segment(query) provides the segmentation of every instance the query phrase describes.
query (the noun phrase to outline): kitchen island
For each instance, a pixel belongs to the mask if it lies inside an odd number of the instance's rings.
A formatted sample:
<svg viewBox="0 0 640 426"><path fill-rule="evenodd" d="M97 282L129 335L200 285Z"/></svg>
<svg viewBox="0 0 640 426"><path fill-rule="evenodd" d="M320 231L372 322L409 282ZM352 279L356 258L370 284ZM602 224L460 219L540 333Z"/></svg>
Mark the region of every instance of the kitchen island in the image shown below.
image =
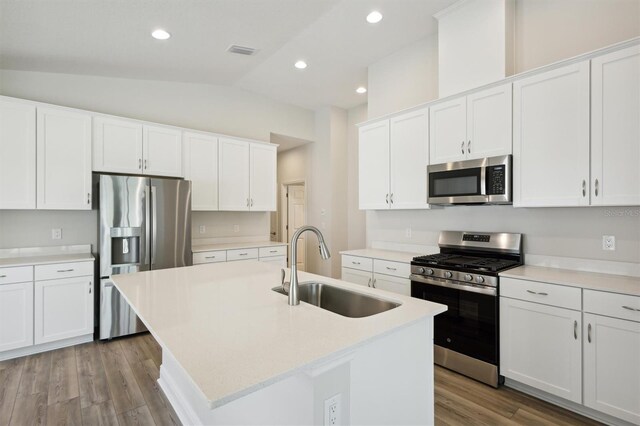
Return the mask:
<svg viewBox="0 0 640 426"><path fill-rule="evenodd" d="M340 424L433 424L433 317L446 310L445 306L302 272L298 273L300 282L316 281L400 303L396 308L364 318L349 318L303 302L296 306L288 306L286 296L271 290L281 283L281 270L271 265L258 262L230 262L113 276L114 283L162 347L163 357L159 383L184 424L324 424L332 403Z"/></svg>

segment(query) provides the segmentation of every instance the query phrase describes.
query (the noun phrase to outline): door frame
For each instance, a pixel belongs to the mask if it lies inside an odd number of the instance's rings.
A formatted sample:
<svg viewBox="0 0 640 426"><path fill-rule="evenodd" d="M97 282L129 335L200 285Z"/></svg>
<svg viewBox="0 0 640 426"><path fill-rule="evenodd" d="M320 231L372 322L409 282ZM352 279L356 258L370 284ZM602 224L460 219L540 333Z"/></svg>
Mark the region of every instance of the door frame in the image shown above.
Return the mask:
<svg viewBox="0 0 640 426"><path fill-rule="evenodd" d="M287 192L288 186L297 185L304 186L305 191L304 193L305 221L306 223L308 199L307 192L308 187L305 179L296 179L298 180L293 180L282 182L280 186L280 210L283 214L279 214L279 229L281 234L280 241L290 244L287 227L288 223L288 201ZM287 264L290 268L289 260L290 254L290 249L287 252ZM306 257L304 260L306 265ZM305 258L306 256L306 250L305 252Z"/></svg>

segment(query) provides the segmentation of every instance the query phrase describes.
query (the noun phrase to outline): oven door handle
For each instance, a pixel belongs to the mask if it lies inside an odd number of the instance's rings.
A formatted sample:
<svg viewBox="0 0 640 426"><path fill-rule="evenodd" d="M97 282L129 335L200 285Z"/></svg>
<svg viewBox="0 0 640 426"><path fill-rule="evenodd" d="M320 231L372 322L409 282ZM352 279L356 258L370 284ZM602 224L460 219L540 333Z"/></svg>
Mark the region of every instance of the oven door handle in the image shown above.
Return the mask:
<svg viewBox="0 0 640 426"><path fill-rule="evenodd" d="M414 281L420 283L459 290L466 291L493 296L497 296L497 288L494 287L480 286L459 284L447 281L438 281L415 274L411 274L410 277L411 281Z"/></svg>

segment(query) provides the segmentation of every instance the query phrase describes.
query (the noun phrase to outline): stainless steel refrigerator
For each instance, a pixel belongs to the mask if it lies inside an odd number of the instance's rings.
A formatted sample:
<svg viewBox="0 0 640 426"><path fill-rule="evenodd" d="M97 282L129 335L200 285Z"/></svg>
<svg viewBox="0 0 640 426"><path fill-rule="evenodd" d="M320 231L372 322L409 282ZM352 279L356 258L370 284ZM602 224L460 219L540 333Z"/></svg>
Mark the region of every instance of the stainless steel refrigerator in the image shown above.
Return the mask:
<svg viewBox="0 0 640 426"><path fill-rule="evenodd" d="M180 179L94 174L94 183L99 193L99 259L100 263L99 322L99 339L109 339L148 330L112 284L111 275L192 265L191 242L191 182Z"/></svg>

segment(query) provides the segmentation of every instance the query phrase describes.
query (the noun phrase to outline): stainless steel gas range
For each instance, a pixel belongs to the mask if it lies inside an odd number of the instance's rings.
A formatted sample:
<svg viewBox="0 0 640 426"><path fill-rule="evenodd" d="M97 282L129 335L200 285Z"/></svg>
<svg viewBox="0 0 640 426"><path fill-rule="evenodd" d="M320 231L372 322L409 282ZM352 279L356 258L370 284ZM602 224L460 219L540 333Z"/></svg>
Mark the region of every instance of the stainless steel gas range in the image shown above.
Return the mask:
<svg viewBox="0 0 640 426"><path fill-rule="evenodd" d="M415 257L411 263L411 296L418 298L447 305L448 311L436 317L434 323L435 363L495 387L503 382L499 373L499 302L498 298L499 278L498 273L523 264L522 235L510 233L482 233L451 231L442 231L439 238L440 253L426 256Z"/></svg>

